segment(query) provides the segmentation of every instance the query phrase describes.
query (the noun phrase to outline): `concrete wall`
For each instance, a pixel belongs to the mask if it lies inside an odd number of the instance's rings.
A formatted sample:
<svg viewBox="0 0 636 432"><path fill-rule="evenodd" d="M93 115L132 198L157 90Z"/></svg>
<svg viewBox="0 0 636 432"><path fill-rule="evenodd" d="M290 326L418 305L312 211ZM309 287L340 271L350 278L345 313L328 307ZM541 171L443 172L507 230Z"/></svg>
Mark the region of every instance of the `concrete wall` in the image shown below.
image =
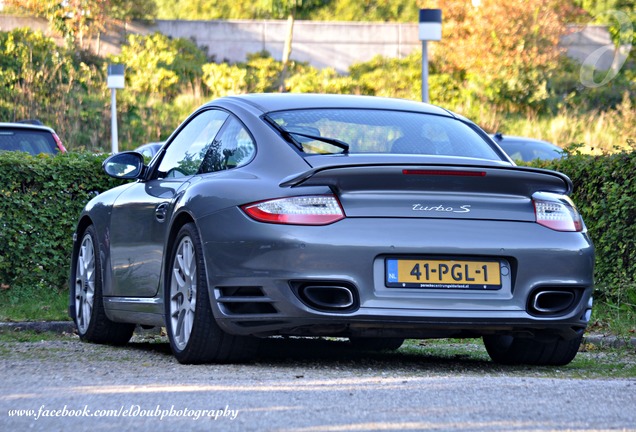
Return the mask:
<svg viewBox="0 0 636 432"><path fill-rule="evenodd" d="M416 49L421 49L421 43L418 39L418 24L338 22L295 21L292 59L309 63L318 68L332 67L341 72L346 72L351 64L366 61L378 55L389 57L404 57ZM166 21L160 20L151 25L133 23L121 28L114 28L109 34L102 37L98 47L93 43L93 49L104 55L118 52L120 44L128 33L149 34L157 31L172 37L192 39L201 47L206 47L210 56L214 56L217 61L239 62L245 60L248 54L266 50L276 58L281 60L288 21L268 20L262 21L240 20L216 21ZM571 27L572 33L562 39L562 44L567 50L568 55L582 62L594 51L611 43L607 29L599 26ZM23 18L0 15L0 30L7 31L17 27L29 27L47 32L46 20ZM602 57L596 68L607 69L612 65L613 51L608 49L608 54ZM436 43L431 43L433 51Z"/></svg>
<svg viewBox="0 0 636 432"><path fill-rule="evenodd" d="M0 15L0 31L9 31L15 29L15 28L28 27L36 31L40 31L49 36L53 36L49 30L48 23L45 19L38 18L22 17L11 16L5 15Z"/></svg>
<svg viewBox="0 0 636 432"><path fill-rule="evenodd" d="M589 26L570 26L571 33L563 37L560 42L561 47L566 48L568 56L582 63L595 51L604 47L611 47L601 56L596 64L596 68L603 70L607 70L612 66L615 51L607 27L603 26L587 25Z"/></svg>
<svg viewBox="0 0 636 432"><path fill-rule="evenodd" d="M415 49L421 46L417 33L417 25L393 23L367 23L296 21L293 30L293 47L291 58L296 61L307 62L318 68L332 67L341 72L345 72L352 63L369 60L376 55L391 57L402 57L408 55ZM274 58L281 59L288 25L287 21L270 20L262 21L251 21L233 20L231 21L159 21L147 31L157 31L173 37L193 38L199 46L207 46L209 55L214 55L217 61L227 60L231 62L245 61L247 54L267 50Z"/></svg>

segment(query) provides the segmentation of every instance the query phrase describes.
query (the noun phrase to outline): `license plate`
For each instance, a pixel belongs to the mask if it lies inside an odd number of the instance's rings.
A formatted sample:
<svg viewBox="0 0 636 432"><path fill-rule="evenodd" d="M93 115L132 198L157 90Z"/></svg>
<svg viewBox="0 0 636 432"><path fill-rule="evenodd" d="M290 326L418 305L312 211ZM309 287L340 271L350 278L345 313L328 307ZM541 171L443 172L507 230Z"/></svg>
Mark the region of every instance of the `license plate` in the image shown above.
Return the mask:
<svg viewBox="0 0 636 432"><path fill-rule="evenodd" d="M401 259L387 258L386 263L386 281L387 287L394 288L464 289L483 290L496 290L501 288L501 273L499 261L484 261L441 259Z"/></svg>

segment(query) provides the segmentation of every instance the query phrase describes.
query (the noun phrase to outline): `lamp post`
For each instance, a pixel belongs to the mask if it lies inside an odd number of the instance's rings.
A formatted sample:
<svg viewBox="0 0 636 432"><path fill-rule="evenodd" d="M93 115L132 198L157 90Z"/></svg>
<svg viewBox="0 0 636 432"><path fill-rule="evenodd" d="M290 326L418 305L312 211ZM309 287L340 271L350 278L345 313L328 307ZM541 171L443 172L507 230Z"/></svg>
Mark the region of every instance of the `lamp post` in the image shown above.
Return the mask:
<svg viewBox="0 0 636 432"><path fill-rule="evenodd" d="M118 153L118 137L117 120L116 97L116 89L122 89L125 87L124 70L125 68L123 64L109 64L108 69L107 86L111 91L111 142L112 154Z"/></svg>
<svg viewBox="0 0 636 432"><path fill-rule="evenodd" d="M419 14L419 38L422 42L422 102L429 103L428 74L428 50L427 41L437 41L441 40L442 34L442 13L441 9L420 9Z"/></svg>

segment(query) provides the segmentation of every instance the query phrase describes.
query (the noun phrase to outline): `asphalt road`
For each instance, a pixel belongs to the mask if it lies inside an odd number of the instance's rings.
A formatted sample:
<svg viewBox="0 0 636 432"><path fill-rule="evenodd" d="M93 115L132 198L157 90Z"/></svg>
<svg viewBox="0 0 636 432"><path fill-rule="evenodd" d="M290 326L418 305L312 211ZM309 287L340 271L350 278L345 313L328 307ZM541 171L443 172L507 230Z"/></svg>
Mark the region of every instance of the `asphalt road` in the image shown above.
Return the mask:
<svg viewBox="0 0 636 432"><path fill-rule="evenodd" d="M178 364L171 355L167 344L143 340L118 348L81 343L75 336L40 342L0 342L0 430L64 431L68 430L175 431L409 431L448 430L472 431L599 430L636 430L636 379L589 379L562 378L558 368L501 368L488 361L485 354L465 358L409 351L396 354L369 354L353 352L342 343L317 340L272 340L266 345L260 358L253 364L187 366Z"/></svg>

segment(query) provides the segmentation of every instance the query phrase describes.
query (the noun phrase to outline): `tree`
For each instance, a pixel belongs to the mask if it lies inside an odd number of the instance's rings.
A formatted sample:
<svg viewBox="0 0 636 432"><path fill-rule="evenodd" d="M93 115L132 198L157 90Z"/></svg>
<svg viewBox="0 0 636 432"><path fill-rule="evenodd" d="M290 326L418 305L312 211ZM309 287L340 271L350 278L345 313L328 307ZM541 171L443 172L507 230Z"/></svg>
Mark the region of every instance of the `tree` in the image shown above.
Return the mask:
<svg viewBox="0 0 636 432"><path fill-rule="evenodd" d="M443 36L438 45L434 60L439 72L464 76L471 86L468 90L480 95L484 102L496 102L507 101L509 109L518 110L539 107L540 102L545 99L546 84L551 72L555 70L561 51L558 46L559 39L566 31L566 18L571 12L568 4L554 0L509 0L505 1L489 0L474 1L468 0L440 0L440 6L443 11Z"/></svg>
<svg viewBox="0 0 636 432"><path fill-rule="evenodd" d="M387 21L416 22L419 7L423 7L423 0L414 1L410 0L258 0L254 2L238 2L234 0L156 0L157 6L157 19L182 19L197 20L220 19L286 19L293 8L294 19L337 21Z"/></svg>
<svg viewBox="0 0 636 432"><path fill-rule="evenodd" d="M138 96L152 96L171 100L187 86L194 87L200 80L203 74L202 67L208 60L206 55L192 41L180 38L172 39L160 33L145 36L132 34L128 36L126 44L122 46L121 53L112 57L113 62L126 64L126 73L127 87Z"/></svg>
<svg viewBox="0 0 636 432"><path fill-rule="evenodd" d="M591 16L596 16L601 15L611 10L623 10L627 11L630 10L633 12L636 5L636 1L632 0L574 0L575 4L587 12Z"/></svg>
<svg viewBox="0 0 636 432"><path fill-rule="evenodd" d="M252 18L250 14L253 8L252 2L240 2L224 0L156 0L156 19L163 19L203 20L247 18Z"/></svg>
<svg viewBox="0 0 636 432"><path fill-rule="evenodd" d="M418 1L408 0L336 0L338 1L325 2L326 4L312 12L311 19L334 21L369 21L410 22L414 23L418 21L418 9L425 6L422 0ZM437 7L434 3L429 7Z"/></svg>
<svg viewBox="0 0 636 432"><path fill-rule="evenodd" d="M286 78L288 69L289 59L291 55L293 39L293 28L295 19L298 12L301 11L308 13L313 9L323 4L323 0L260 0L256 2L256 14L261 14L263 18L268 18L281 19L286 16L287 18L287 29L284 47L282 57L282 71L279 80L279 91L285 91L285 86L284 82Z"/></svg>
<svg viewBox="0 0 636 432"><path fill-rule="evenodd" d="M279 90L284 90L284 81L287 75L292 47L294 22L297 17L304 18L309 18L311 13L331 2L327 0L258 0L254 2L238 2L230 0L157 0L157 18L164 19L188 19L192 20L227 19L287 19L287 28L285 42L282 57L282 70L279 80Z"/></svg>
<svg viewBox="0 0 636 432"><path fill-rule="evenodd" d="M97 40L99 47L99 40L109 25L119 20L138 19L147 19L153 16L155 7L154 0L144 1L134 0L5 0L5 6L40 17L46 18L53 29L61 34L69 45L84 49L88 48L91 40Z"/></svg>

